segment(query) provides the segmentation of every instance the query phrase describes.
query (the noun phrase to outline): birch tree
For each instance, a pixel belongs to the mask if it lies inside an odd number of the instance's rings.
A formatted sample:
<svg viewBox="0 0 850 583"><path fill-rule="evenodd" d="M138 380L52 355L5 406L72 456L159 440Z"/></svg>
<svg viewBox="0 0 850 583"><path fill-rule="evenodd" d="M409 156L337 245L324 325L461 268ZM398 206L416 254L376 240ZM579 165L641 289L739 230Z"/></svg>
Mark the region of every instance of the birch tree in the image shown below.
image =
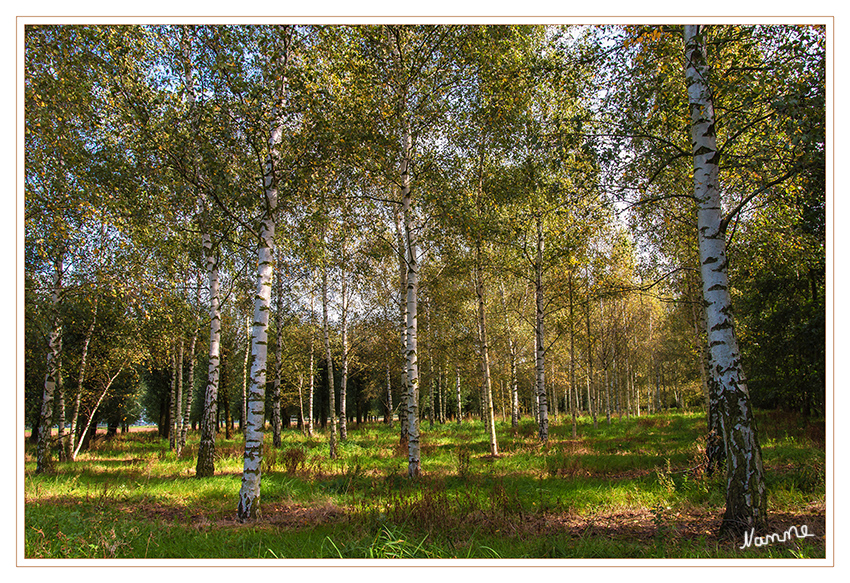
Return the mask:
<svg viewBox="0 0 850 583"><path fill-rule="evenodd" d="M714 108L711 85L711 71L705 48L706 26L686 25L684 31L686 68L685 72L691 118L691 135L694 171L694 194L698 203L698 229L702 284L710 351L710 369L719 393L720 418L726 450L727 470L726 510L721 528L722 532L739 533L751 528L760 528L766 524L767 500L761 451L753 419L750 398L742 367L731 309L726 252L726 237L722 212L719 173L720 154L716 144Z"/></svg>
<svg viewBox="0 0 850 583"><path fill-rule="evenodd" d="M287 72L294 31L285 26L280 33L272 60L275 76L270 80L273 84L276 102L272 111L267 146L267 153L263 167L263 194L260 206L262 210L258 242L257 283L253 315L251 385L249 391L245 438L245 450L241 489L239 493L238 516L242 522L256 518L259 513L261 469L263 450L263 428L265 420L265 395L267 356L267 338L275 243L274 239L282 177L284 169L282 149L286 130L286 98L288 89Z"/></svg>

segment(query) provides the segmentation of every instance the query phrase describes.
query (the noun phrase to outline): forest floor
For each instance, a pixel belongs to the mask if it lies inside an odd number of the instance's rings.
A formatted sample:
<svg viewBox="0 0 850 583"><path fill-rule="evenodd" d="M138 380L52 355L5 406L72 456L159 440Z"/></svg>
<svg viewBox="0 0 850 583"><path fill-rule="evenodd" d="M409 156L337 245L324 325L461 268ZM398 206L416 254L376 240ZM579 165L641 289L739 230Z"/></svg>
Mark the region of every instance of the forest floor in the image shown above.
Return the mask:
<svg viewBox="0 0 850 583"><path fill-rule="evenodd" d="M249 524L238 523L235 510L241 477L243 443L239 433L231 440L217 438L216 476L201 480L194 478L198 435L193 433L180 459L155 432L133 432L99 440L73 463L55 462L51 473L35 476L34 453L28 445L25 455L25 558L181 558L186 559L309 558L467 558L510 559L581 558L824 558L826 554L825 451L824 425L779 412L760 412L757 417L769 495L768 528L755 535L782 534L793 526L815 535L741 549L745 540L717 537L724 504L724 478L702 472L704 414L672 413L599 421L596 429L589 418L580 417L576 439L566 418L550 424L550 442L540 445L533 420L524 419L516 430L507 422L497 423L499 456L493 457L481 422L422 424L422 478L408 480L406 450L398 445L398 431L381 424L351 425L337 460L328 459L326 434L320 430L310 439L294 428L284 431L282 448L274 448L267 434L262 485L261 518Z"/></svg>

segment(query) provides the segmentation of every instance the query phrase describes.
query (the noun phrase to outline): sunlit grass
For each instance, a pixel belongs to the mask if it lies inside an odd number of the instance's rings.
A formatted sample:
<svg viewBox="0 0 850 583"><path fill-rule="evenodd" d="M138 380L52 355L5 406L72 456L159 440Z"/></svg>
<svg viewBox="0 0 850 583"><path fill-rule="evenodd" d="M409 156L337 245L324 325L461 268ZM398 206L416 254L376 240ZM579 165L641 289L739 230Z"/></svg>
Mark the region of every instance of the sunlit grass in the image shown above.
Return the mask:
<svg viewBox="0 0 850 583"><path fill-rule="evenodd" d="M311 439L293 428L286 432L279 450L266 441L260 520L253 525L239 525L234 517L242 473L242 435L217 440L216 476L200 480L194 477L198 435L191 434L183 456L178 458L156 434L133 433L100 443L73 463L56 462L54 474L35 476L33 460L26 462L26 557L348 558L555 557L823 557L823 538L767 549L739 551L734 542L716 539L716 521L722 513L725 497L723 476L706 477L698 469L706 420L700 415L670 414L614 419L609 427L602 417L594 429L591 418L579 417L577 438L573 438L569 419L551 423L549 443L538 442L534 420L523 419L516 430L507 422L498 422L499 456L492 457L482 422L422 426L422 479L408 480L406 450L399 446L398 431L378 424L349 427L349 439L339 444L337 460L328 458L327 433L319 428ZM780 432L776 422L766 432L763 448L769 491L769 512L779 515L824 514L824 451L804 425Z"/></svg>

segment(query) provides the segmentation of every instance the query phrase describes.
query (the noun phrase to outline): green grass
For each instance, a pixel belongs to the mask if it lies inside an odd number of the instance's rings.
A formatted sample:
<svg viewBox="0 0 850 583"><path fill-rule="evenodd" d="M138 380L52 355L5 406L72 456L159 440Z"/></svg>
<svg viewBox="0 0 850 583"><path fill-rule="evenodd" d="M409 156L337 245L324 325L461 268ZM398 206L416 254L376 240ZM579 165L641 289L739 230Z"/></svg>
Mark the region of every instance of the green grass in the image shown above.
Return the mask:
<svg viewBox="0 0 850 583"><path fill-rule="evenodd" d="M266 445L260 519L250 525L236 522L235 512L242 467L242 437L217 441L216 477L200 480L193 477L198 435L192 435L181 460L153 433L132 433L97 443L97 449L81 454L75 463L55 463L54 473L35 476L31 451L27 452L25 487L25 555L29 558L610 558L813 558L825 556L825 460L822 434L798 420L765 413L758 416L769 490L770 532L782 532L791 525L807 524L818 537L740 551L740 541L716 538L724 503L723 477L705 477L699 467L705 420L700 414L674 414L615 419L610 427L602 419L595 429L589 419L579 419L579 436L572 439L570 423L551 423L549 443L540 445L533 420L524 419L516 432L507 423L498 423L499 458L490 456L484 427L479 421L422 427L422 479L411 481L406 476L407 459L396 432L382 425L352 426L336 460L328 459L325 434L308 438L293 429L285 433L281 449Z"/></svg>

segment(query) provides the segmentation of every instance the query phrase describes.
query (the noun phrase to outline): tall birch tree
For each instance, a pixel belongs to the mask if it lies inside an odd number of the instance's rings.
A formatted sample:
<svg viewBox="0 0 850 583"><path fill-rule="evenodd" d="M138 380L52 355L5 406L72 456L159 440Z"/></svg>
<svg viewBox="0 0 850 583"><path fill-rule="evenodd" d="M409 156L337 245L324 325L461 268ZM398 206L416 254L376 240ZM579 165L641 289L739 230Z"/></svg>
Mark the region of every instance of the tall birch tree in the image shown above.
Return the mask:
<svg viewBox="0 0 850 583"><path fill-rule="evenodd" d="M752 528L761 528L766 524L767 498L763 464L731 311L732 307L729 289L725 226L722 211L719 175L720 153L716 145L715 119L711 81L711 70L706 54L705 25L686 25L684 29L685 53L685 73L691 118L690 124L694 172L694 192L698 205L698 233L703 294L710 351L710 371L719 393L720 418L726 450L727 478L726 508L721 532L739 533Z"/></svg>

